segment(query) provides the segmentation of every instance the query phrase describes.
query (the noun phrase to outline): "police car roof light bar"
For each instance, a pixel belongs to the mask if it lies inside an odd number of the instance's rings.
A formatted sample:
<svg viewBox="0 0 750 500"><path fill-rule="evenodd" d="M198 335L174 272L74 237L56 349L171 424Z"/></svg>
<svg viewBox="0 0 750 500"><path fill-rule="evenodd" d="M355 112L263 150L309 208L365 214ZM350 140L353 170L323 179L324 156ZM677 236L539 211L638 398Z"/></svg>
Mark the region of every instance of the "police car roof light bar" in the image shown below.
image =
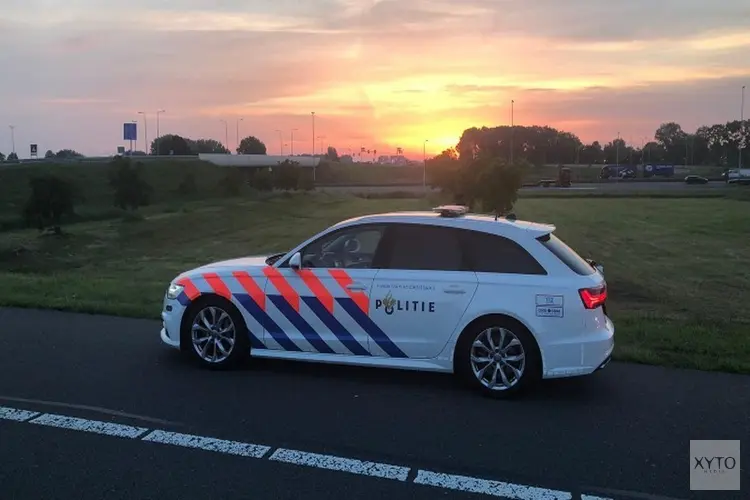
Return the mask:
<svg viewBox="0 0 750 500"><path fill-rule="evenodd" d="M444 205L433 208L433 211L439 213L441 217L459 217L465 215L469 210L467 206L457 205Z"/></svg>

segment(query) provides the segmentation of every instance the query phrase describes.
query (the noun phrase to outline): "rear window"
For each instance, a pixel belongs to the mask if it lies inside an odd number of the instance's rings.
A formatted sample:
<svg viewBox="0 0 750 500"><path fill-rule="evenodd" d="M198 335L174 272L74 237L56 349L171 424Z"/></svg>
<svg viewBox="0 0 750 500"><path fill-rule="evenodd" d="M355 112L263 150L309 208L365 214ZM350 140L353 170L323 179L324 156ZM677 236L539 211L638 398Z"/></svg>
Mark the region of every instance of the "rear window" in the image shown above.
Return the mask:
<svg viewBox="0 0 750 500"><path fill-rule="evenodd" d="M590 275L596 272L594 268L586 260L581 257L571 248L553 234L548 234L537 239L559 259L568 266L571 270L580 275Z"/></svg>

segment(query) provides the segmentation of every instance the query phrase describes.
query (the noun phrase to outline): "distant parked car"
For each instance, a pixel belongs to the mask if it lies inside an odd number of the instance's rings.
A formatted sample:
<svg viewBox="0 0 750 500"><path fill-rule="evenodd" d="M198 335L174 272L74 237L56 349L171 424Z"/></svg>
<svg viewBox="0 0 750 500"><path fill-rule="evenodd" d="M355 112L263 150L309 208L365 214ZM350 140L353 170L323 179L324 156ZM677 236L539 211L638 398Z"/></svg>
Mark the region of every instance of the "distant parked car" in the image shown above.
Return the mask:
<svg viewBox="0 0 750 500"><path fill-rule="evenodd" d="M685 183L690 184L706 184L708 183L708 179L704 177L696 175L689 175L685 177Z"/></svg>

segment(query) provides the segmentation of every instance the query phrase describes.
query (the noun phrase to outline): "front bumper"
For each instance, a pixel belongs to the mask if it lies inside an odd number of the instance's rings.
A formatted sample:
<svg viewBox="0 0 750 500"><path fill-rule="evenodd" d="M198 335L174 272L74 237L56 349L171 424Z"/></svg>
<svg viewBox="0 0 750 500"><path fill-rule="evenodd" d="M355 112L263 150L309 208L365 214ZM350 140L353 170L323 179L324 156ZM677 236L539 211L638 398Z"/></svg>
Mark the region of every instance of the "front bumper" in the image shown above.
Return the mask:
<svg viewBox="0 0 750 500"><path fill-rule="evenodd" d="M178 340L176 341L171 339L168 334L166 328L163 327L161 330L160 335L162 342L171 347L178 349L180 349L180 341Z"/></svg>
<svg viewBox="0 0 750 500"><path fill-rule="evenodd" d="M180 349L180 332L182 315L185 309L177 300L171 300L165 299L163 309L161 314L162 322L162 328L160 333L161 341L173 348Z"/></svg>

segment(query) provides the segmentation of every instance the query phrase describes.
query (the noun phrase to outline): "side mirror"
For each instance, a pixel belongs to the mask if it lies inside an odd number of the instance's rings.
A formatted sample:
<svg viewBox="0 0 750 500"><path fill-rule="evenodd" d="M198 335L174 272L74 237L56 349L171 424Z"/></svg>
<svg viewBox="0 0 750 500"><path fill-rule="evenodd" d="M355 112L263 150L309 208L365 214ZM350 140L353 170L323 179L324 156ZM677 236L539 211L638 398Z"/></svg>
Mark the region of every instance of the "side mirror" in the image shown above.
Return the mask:
<svg viewBox="0 0 750 500"><path fill-rule="evenodd" d="M289 264L290 267L294 269L298 270L302 268L301 254L300 252L296 252L290 259Z"/></svg>

